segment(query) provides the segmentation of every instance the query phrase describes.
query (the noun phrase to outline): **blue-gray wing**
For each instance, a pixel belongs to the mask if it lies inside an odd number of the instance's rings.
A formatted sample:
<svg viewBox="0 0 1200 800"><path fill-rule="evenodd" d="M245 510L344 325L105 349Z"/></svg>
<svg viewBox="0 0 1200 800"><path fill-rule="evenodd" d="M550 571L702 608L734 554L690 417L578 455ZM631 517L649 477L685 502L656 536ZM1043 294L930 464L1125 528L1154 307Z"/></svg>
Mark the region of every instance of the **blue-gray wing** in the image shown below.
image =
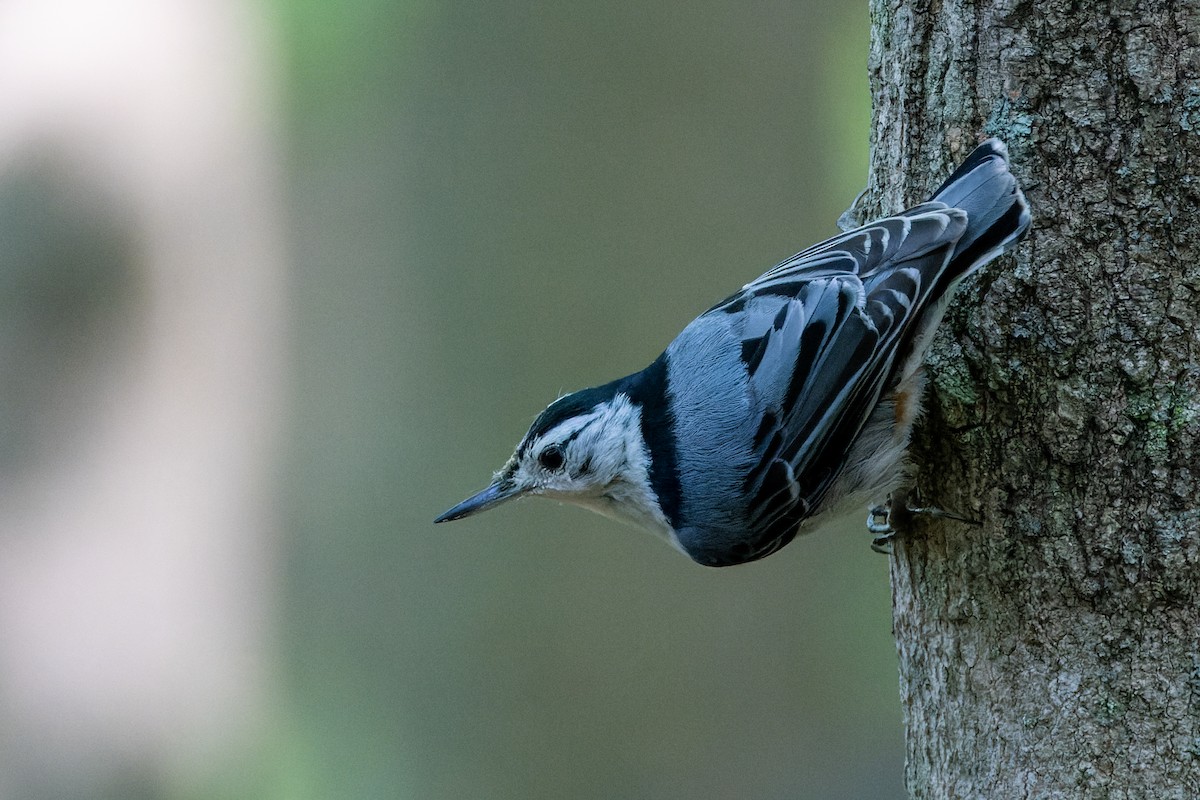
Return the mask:
<svg viewBox="0 0 1200 800"><path fill-rule="evenodd" d="M753 445L754 462L743 483L749 525L747 545L755 559L791 541L799 522L817 506L843 466L844 457L887 387L906 336L918 328L923 311L944 289L942 278L951 252L966 226L966 213L933 201L818 244L779 264L707 313L732 315L740 328L742 361L749 377L750 405L759 413Z"/></svg>

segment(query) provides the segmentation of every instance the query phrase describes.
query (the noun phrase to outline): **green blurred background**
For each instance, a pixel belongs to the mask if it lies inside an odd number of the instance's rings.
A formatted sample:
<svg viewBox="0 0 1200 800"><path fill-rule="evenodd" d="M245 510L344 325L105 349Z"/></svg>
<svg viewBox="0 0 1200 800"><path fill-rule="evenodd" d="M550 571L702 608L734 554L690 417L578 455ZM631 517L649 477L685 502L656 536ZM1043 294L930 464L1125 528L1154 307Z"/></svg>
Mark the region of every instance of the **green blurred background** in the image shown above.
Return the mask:
<svg viewBox="0 0 1200 800"><path fill-rule="evenodd" d="M288 168L296 260L297 413L292 437L286 646L311 795L516 798L899 797L902 755L885 560L869 552L860 524L799 541L765 562L726 570L702 569L652 539L576 509L533 500L449 527L430 527L432 516L487 483L537 412L562 392L607 381L646 365L695 314L785 256L834 232L833 222L865 184L869 106L865 75L866 5L811 0L785 3L408 3L298 4L287 7L291 141Z"/></svg>
<svg viewBox="0 0 1200 800"><path fill-rule="evenodd" d="M785 2L601 3L278 0L259 9L275 64L277 152L287 256L285 389L276 461L277 581L267 584L272 660L260 733L232 764L213 762L172 781L142 773L97 787L91 796L327 798L882 798L903 797L901 732L886 559L871 553L861 519L800 540L763 562L721 570L703 569L649 537L588 513L542 501L523 502L450 526L432 527L433 516L487 483L537 412L562 392L600 383L642 367L698 312L791 253L837 231L833 223L865 184L869 119L866 4L818 0ZM26 770L20 786L36 795L38 773Z"/></svg>

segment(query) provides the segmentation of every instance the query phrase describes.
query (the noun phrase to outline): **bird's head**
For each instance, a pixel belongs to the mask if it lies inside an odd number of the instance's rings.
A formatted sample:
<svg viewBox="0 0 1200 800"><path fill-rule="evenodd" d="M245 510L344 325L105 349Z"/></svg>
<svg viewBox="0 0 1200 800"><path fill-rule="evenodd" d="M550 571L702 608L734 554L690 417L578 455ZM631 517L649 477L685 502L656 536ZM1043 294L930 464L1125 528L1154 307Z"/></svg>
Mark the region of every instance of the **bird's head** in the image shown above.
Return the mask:
<svg viewBox="0 0 1200 800"><path fill-rule="evenodd" d="M667 525L648 481L649 459L641 425L641 409L616 383L580 391L556 400L538 416L504 467L494 475L491 485L442 514L435 522L458 520L496 506L511 499L528 495L545 496L569 502L661 532Z"/></svg>

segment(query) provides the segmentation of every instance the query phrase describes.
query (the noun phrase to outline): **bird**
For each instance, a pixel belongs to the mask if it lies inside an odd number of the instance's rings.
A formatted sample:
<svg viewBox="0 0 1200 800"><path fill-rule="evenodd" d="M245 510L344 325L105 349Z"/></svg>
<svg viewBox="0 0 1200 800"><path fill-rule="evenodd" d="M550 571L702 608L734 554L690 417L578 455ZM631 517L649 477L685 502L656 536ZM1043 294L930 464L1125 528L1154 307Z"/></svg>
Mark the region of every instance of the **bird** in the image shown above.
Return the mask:
<svg viewBox="0 0 1200 800"><path fill-rule="evenodd" d="M522 496L543 496L568 502L650 530L701 565L717 567L743 564L773 554L798 535L901 488L908 479L907 451L911 428L921 409L924 355L958 283L1013 247L1028 231L1032 217L1002 142L993 138L979 144L926 202L837 235L788 258L698 316L644 369L608 383L561 396L540 413L487 487L437 517L436 523L459 520Z"/></svg>

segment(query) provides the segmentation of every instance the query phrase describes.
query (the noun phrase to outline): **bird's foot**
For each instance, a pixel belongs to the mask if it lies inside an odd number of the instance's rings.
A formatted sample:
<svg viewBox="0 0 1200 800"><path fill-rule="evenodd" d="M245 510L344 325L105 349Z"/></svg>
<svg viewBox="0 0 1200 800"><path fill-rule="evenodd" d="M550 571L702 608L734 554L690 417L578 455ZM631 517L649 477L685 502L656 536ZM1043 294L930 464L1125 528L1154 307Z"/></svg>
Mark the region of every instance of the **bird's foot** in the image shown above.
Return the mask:
<svg viewBox="0 0 1200 800"><path fill-rule="evenodd" d="M875 552L887 555L891 554L891 542L897 534L890 521L890 497L887 503L874 506L869 511L866 526L869 533L874 534L871 543L871 549Z"/></svg>
<svg viewBox="0 0 1200 800"><path fill-rule="evenodd" d="M867 520L867 531L874 535L871 544L871 549L876 552L890 555L892 542L909 528L913 517L922 516L937 519L949 519L976 526L982 522L937 507L916 505L911 507L907 502L908 498L907 492L890 495L886 502L870 509ZM914 490L913 495L919 502L919 493Z"/></svg>
<svg viewBox="0 0 1200 800"><path fill-rule="evenodd" d="M839 229L845 232L858 228L862 224L859 219L859 212L858 205L869 190L865 187L855 198L847 209L838 217L837 224Z"/></svg>

